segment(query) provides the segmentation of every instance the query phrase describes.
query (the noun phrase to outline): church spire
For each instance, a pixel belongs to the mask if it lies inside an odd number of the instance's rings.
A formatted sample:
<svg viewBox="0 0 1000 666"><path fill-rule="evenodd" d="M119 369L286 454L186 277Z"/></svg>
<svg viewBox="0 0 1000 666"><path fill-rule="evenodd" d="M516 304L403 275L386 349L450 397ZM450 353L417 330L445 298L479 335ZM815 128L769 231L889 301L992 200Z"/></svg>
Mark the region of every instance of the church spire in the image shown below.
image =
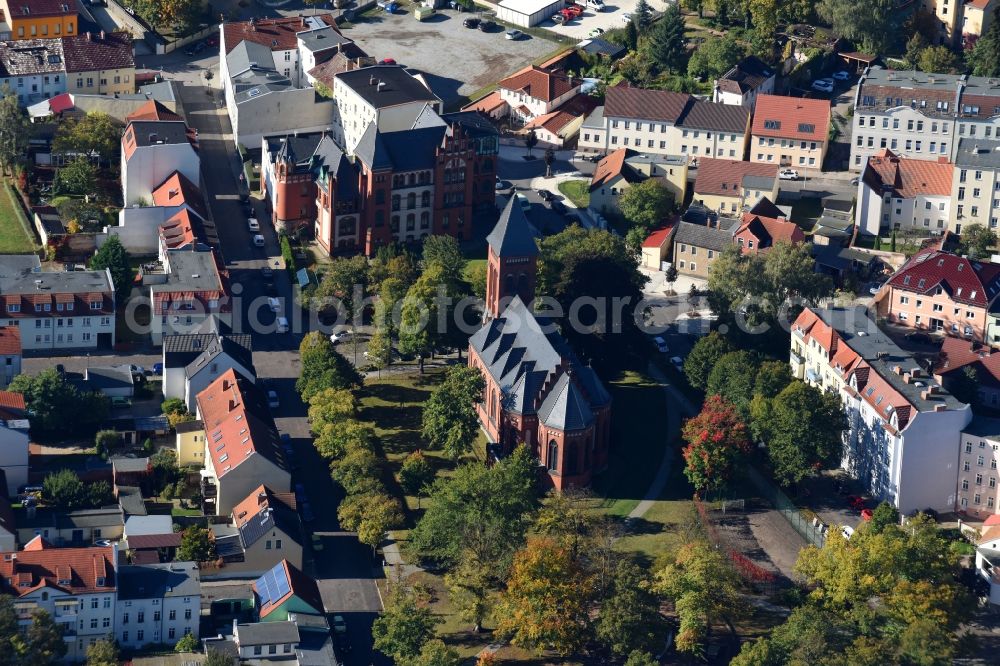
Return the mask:
<svg viewBox="0 0 1000 666"><path fill-rule="evenodd" d="M529 223L516 196L512 196L491 233L486 237L489 247L486 304L486 308L490 316L497 317L512 297L518 294L525 303L530 303L534 298L538 249Z"/></svg>

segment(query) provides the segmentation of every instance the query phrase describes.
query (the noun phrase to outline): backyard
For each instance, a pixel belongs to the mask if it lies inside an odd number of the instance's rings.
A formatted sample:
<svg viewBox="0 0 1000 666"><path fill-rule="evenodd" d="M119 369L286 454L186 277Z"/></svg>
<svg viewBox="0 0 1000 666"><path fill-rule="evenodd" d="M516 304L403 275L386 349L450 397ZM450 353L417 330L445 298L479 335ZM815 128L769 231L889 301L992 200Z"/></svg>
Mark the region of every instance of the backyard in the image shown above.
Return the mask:
<svg viewBox="0 0 1000 666"><path fill-rule="evenodd" d="M21 254L34 252L36 248L34 238L26 228L27 221L13 198L14 194L9 184L4 182L0 196L0 254Z"/></svg>

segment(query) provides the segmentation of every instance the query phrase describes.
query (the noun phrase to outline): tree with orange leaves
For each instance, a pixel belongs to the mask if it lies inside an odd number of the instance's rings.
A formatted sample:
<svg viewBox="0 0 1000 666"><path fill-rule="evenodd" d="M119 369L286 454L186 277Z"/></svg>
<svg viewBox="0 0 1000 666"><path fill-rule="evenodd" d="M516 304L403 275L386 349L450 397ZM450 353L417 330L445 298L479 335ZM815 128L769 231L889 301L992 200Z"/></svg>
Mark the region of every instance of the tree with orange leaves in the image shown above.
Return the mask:
<svg viewBox="0 0 1000 666"><path fill-rule="evenodd" d="M734 406L718 395L711 395L706 400L700 413L685 423L682 432L686 445L682 452L685 462L685 475L699 493L722 489L731 477L737 460L750 450L750 440L747 427Z"/></svg>

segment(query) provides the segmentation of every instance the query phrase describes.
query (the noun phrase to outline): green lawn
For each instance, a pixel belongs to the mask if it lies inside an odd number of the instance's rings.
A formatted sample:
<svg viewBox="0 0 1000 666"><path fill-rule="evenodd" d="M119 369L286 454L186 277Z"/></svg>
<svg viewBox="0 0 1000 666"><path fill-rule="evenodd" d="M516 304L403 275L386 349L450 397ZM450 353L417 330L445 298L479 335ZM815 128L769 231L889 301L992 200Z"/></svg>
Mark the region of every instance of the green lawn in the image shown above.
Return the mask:
<svg viewBox="0 0 1000 666"><path fill-rule="evenodd" d="M34 237L28 233L25 227L27 223L13 198L14 195L9 184L4 183L0 195L0 254L18 254L33 253L36 248Z"/></svg>
<svg viewBox="0 0 1000 666"><path fill-rule="evenodd" d="M587 208L589 205L589 181L585 180L566 180L558 184L559 191L565 196L578 208Z"/></svg>

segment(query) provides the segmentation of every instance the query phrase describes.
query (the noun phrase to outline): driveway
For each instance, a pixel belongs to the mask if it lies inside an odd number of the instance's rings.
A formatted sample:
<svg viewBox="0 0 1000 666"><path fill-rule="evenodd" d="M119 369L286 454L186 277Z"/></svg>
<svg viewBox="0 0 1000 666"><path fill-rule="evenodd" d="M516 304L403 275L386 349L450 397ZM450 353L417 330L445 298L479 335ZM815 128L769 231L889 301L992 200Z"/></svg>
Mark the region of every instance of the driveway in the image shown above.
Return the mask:
<svg viewBox="0 0 1000 666"><path fill-rule="evenodd" d="M474 14L439 9L428 21L416 21L411 12L390 15L380 12L363 17L343 31L345 36L354 40L371 56L378 59L391 58L411 69L424 73L431 88L443 100L446 107L450 108L464 97L494 83L558 48L558 44L549 40L528 36L516 41L506 40L501 25L488 33L463 27L463 20Z"/></svg>

